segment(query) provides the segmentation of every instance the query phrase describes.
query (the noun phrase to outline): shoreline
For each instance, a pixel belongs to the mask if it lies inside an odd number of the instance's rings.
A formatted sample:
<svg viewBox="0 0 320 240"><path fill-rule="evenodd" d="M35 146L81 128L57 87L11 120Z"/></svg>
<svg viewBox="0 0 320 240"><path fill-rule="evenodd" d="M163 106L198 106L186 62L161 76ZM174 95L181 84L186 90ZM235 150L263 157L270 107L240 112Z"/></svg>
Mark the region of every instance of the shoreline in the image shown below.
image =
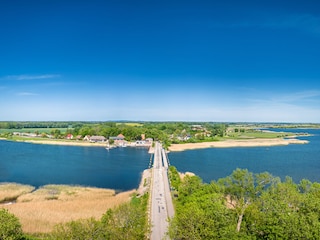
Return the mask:
<svg viewBox="0 0 320 240"><path fill-rule="evenodd" d="M25 143L49 145L69 146L90 147L102 147L110 149L120 147L116 145L111 145L111 146L106 142L96 142L80 141L72 140L46 139L41 139L37 140L31 139L14 139L0 138L0 142L1 141L20 142ZM148 145L135 145L135 142L131 142L126 145L126 147L144 147L149 149L152 148Z"/></svg>
<svg viewBox="0 0 320 240"><path fill-rule="evenodd" d="M287 139L281 138L271 138L269 139L256 139L234 140L228 140L212 142L191 143L179 144L172 144L168 149L172 152L176 152L180 151L200 149L211 148L219 148L242 147L262 147L281 146L285 146L291 144L306 144L310 142L306 140L302 140L294 138Z"/></svg>
<svg viewBox="0 0 320 240"><path fill-rule="evenodd" d="M17 142L23 142L37 144L54 145L73 146L94 147L107 147L107 143L89 142L72 141L58 140L20 140Z"/></svg>
<svg viewBox="0 0 320 240"><path fill-rule="evenodd" d="M227 140L208 142L193 143L171 144L168 149L171 152L200 149L211 148L218 148L241 147L262 147L281 146L285 146L291 144L306 144L310 141L297 139L296 136L285 138L263 138L245 139ZM69 146L92 147L106 147L108 146L106 142L101 143L97 142L70 141L64 140L48 140L44 139L38 140L27 140L29 139L21 140L13 140L4 138L0 138L0 140L3 140L17 142L22 142L34 144L54 145ZM150 155L153 149L150 146L149 151ZM127 146L131 146L130 144Z"/></svg>

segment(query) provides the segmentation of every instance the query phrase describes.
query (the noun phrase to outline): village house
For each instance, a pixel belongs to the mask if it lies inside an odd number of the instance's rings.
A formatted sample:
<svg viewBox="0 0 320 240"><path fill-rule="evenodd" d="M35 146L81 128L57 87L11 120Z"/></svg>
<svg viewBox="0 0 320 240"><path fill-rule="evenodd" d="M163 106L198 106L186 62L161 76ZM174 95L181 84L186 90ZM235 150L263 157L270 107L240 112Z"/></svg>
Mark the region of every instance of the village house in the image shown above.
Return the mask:
<svg viewBox="0 0 320 240"><path fill-rule="evenodd" d="M191 135L189 134L185 135L181 135L176 138L180 141L186 141L190 139L191 137Z"/></svg>
<svg viewBox="0 0 320 240"><path fill-rule="evenodd" d="M68 135L67 133L66 139L70 140L73 139L73 135L69 133Z"/></svg>
<svg viewBox="0 0 320 240"><path fill-rule="evenodd" d="M13 135L25 137L37 137L39 136L35 133L31 133L21 132L13 132Z"/></svg>
<svg viewBox="0 0 320 240"><path fill-rule="evenodd" d="M90 141L90 137L92 137L90 135L86 135L83 139L83 141Z"/></svg>
<svg viewBox="0 0 320 240"><path fill-rule="evenodd" d="M107 139L103 136L91 136L89 140L91 141L89 142L105 142L106 140Z"/></svg>
<svg viewBox="0 0 320 240"><path fill-rule="evenodd" d="M82 139L82 135L77 135L76 138L77 141Z"/></svg>
<svg viewBox="0 0 320 240"><path fill-rule="evenodd" d="M194 131L204 130L202 129L204 128L200 125L191 125L191 129Z"/></svg>
<svg viewBox="0 0 320 240"><path fill-rule="evenodd" d="M126 143L124 135L120 134L117 136L115 136L109 137L109 140L113 140L114 141L114 145L122 146L126 146L127 142Z"/></svg>
<svg viewBox="0 0 320 240"><path fill-rule="evenodd" d="M153 140L152 138L148 138L144 140L138 140L135 142L135 146L151 146L153 141Z"/></svg>
<svg viewBox="0 0 320 240"><path fill-rule="evenodd" d="M146 143L150 144L150 145L153 143L153 139L152 138L149 138L145 139Z"/></svg>

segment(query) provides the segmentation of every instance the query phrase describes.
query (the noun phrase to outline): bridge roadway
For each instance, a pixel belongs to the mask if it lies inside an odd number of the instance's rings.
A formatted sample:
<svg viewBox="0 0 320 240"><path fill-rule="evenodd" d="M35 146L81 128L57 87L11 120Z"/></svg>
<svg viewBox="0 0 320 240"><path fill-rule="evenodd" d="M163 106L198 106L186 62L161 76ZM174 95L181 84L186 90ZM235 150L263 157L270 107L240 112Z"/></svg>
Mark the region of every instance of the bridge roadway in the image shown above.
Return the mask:
<svg viewBox="0 0 320 240"><path fill-rule="evenodd" d="M170 239L166 235L168 228L168 219L173 217L174 211L167 172L168 168L168 160L164 150L159 142L155 142L154 162L152 171L151 192L151 209L150 213L151 227L151 240L155 240Z"/></svg>

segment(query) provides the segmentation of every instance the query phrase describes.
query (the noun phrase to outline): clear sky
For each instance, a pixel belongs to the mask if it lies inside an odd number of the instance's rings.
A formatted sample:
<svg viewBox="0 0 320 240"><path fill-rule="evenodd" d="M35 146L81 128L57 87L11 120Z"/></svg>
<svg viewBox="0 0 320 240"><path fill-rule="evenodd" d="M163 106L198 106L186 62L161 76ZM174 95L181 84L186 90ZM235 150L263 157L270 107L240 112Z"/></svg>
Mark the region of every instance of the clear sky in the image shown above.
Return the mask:
<svg viewBox="0 0 320 240"><path fill-rule="evenodd" d="M75 1L67 0L1 0L0 8L0 121L37 120L90 120L97 121L120 120L171 121L219 121L280 122L320 122L320 0L285 1L278 0L247 1L243 0L203 1L148 0L144 1L100 0Z"/></svg>

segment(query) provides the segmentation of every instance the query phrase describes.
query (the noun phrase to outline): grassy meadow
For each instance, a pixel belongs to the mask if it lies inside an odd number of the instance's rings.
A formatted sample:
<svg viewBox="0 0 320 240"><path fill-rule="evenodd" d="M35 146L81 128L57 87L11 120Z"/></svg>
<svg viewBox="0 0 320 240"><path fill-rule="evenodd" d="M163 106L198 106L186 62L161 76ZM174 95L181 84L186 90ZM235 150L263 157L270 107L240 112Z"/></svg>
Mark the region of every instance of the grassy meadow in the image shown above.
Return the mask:
<svg viewBox="0 0 320 240"><path fill-rule="evenodd" d="M247 130L244 132L234 132L228 133L225 137L225 138L230 139L248 139L263 138L267 139L268 138L277 138L292 137L296 135L296 133L282 132L263 131Z"/></svg>
<svg viewBox="0 0 320 240"><path fill-rule="evenodd" d="M130 122L122 123L118 122L117 124L116 122L116 126L124 125L127 126L136 127L140 127L144 125L141 123Z"/></svg>

